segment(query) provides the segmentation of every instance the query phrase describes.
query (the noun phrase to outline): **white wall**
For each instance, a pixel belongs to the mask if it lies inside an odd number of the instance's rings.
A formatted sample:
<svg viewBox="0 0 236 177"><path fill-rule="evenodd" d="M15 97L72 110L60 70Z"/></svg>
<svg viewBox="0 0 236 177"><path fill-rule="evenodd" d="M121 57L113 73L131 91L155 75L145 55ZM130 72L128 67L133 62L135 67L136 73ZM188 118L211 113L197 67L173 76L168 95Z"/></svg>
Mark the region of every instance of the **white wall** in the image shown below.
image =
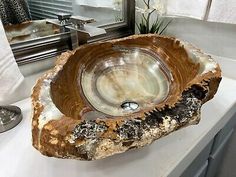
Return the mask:
<svg viewBox="0 0 236 177"><path fill-rule="evenodd" d="M174 19L173 23L167 28L166 35L174 36L181 39L188 41L212 56L220 65L222 71L222 75L229 78L236 79L236 25L231 24L208 22L192 19Z"/></svg>
<svg viewBox="0 0 236 177"><path fill-rule="evenodd" d="M188 19L180 18L178 19L174 19L167 29L166 33L165 34L167 35L174 36L192 43L206 52L209 53L219 56L231 58L235 58L236 60L236 25L230 24L218 23L212 22L208 22L192 19Z"/></svg>

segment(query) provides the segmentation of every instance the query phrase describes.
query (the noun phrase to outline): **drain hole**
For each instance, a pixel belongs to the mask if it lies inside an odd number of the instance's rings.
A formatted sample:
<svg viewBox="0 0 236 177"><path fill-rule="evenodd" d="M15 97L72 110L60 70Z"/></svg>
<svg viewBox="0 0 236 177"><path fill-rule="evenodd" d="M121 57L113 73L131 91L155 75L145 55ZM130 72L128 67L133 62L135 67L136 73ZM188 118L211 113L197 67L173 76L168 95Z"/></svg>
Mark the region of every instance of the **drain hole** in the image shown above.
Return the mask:
<svg viewBox="0 0 236 177"><path fill-rule="evenodd" d="M128 111L132 110L132 111L137 109L139 107L138 103L130 101L126 101L121 104L121 108L126 111Z"/></svg>

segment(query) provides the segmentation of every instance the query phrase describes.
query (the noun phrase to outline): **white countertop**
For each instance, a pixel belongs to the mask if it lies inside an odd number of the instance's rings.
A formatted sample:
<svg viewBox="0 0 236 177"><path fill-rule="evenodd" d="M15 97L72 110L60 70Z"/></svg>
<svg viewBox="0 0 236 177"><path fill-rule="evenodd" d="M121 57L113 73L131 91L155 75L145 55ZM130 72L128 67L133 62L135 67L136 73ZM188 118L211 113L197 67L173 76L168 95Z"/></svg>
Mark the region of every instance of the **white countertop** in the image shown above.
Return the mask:
<svg viewBox="0 0 236 177"><path fill-rule="evenodd" d="M0 157L1 161L0 168L0 177L124 177L128 176L135 177L141 177L145 176L152 177L156 177L171 176L176 177L180 175L204 147L225 124L236 111L236 81L228 78L223 78L218 91L214 98L202 106L202 119L199 124L187 127L173 133L156 141L152 145L136 150L132 150L128 152L110 157L105 159L89 162L45 157L32 147L31 142L31 107L30 98L16 103L22 109L23 115L23 120L17 127L7 132L0 134Z"/></svg>

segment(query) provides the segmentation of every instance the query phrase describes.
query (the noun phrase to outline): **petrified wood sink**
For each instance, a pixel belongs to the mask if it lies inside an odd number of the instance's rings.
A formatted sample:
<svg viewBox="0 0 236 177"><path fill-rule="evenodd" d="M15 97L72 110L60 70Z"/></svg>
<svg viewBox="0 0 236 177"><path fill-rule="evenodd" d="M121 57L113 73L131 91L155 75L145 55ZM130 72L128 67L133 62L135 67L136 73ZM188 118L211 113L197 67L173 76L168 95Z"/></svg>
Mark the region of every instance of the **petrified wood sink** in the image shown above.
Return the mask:
<svg viewBox="0 0 236 177"><path fill-rule="evenodd" d="M81 46L75 51L62 54L58 59L56 66L37 81L32 93L33 113L32 127L33 141L33 146L45 155L63 158L74 158L84 160L94 160L124 152L130 149L142 147L178 129L191 124L197 124L200 119L200 111L202 104L212 98L216 92L221 78L221 72L217 63L209 56L187 43L176 39L154 35L135 35L127 38Z"/></svg>

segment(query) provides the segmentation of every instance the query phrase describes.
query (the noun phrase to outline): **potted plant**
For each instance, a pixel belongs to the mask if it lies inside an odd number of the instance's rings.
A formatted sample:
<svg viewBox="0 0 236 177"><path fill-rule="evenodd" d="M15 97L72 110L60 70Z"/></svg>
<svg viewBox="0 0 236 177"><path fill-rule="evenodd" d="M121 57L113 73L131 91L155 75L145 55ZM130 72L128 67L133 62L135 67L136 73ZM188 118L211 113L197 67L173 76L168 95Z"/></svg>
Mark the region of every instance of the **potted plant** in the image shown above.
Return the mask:
<svg viewBox="0 0 236 177"><path fill-rule="evenodd" d="M141 15L141 22L139 23L136 22L137 27L141 35L142 34L155 33L161 35L165 30L172 20L165 18L164 15L166 10L165 9L165 0L153 0L155 1L147 0L142 0L144 7L145 8L143 8L136 6L136 12L139 12ZM156 17L155 21L151 23L151 18L155 13Z"/></svg>

